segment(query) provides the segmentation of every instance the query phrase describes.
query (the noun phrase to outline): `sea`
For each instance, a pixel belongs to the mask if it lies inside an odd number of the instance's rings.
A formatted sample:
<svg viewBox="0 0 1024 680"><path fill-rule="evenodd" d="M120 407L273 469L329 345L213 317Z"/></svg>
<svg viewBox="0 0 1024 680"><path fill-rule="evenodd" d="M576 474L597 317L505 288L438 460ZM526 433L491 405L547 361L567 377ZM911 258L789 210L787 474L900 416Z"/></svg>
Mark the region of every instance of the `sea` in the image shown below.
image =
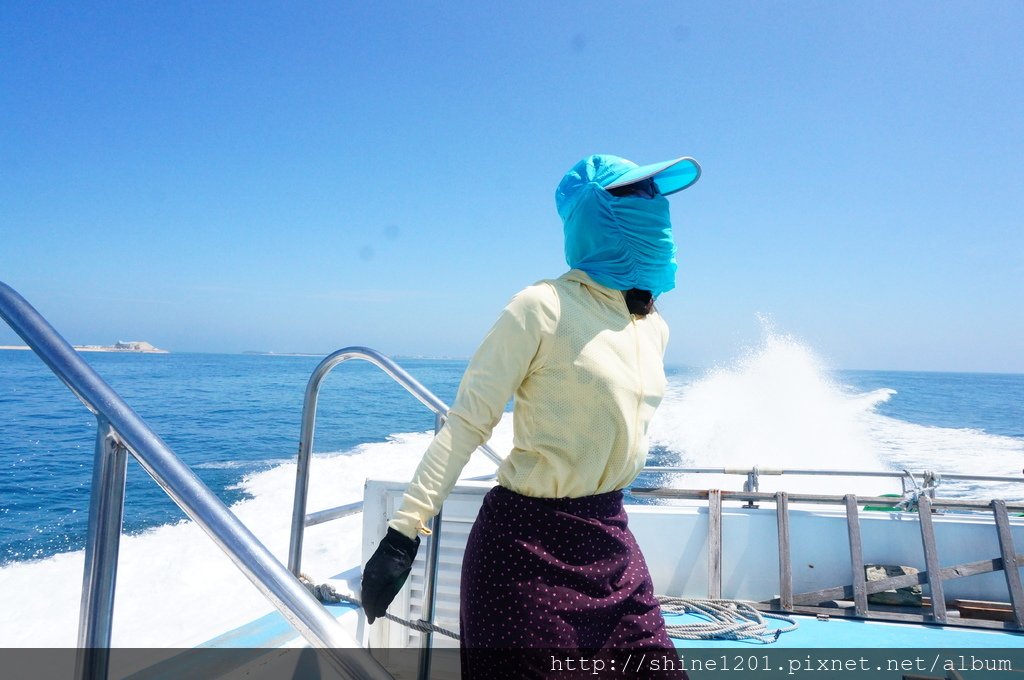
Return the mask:
<svg viewBox="0 0 1024 680"><path fill-rule="evenodd" d="M919 480L924 471L1006 476L1007 482L940 482L939 496L1024 500L1024 375L837 370L800 340L772 333L731 361L709 368L668 367L669 387L649 433L651 465L907 471ZM286 559L302 406L306 381L322 357L251 354L163 354L93 353L81 355L282 561ZM0 647L75 646L96 426L93 414L29 351L0 351L0 603ZM270 610L270 606L133 460L129 463L113 637L116 646L192 646ZM432 435L433 415L374 366L353 360L337 367L324 383L319 404L309 500L310 512L359 500L366 477L408 480ZM308 529L302 565L315 578L327 578L360 563L361 526L357 516ZM761 476L762 490L782 489L869 495L901 491L898 480ZM401 365L448 404L454 399L466 361L399 357ZM645 473L637 485L741 488L744 478ZM510 413L496 427L492 446L501 453L511 447ZM468 476L494 471L488 459L476 454L464 472Z"/></svg>

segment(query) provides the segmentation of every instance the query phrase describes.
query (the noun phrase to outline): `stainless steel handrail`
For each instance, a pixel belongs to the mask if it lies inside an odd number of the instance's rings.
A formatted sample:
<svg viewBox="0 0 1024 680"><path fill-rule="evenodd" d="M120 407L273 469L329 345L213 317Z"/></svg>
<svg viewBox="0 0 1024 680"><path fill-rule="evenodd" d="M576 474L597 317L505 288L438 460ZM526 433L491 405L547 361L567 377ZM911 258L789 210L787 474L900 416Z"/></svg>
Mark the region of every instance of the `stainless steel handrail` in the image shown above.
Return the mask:
<svg viewBox="0 0 1024 680"><path fill-rule="evenodd" d="M904 478L908 475L906 471L879 471L812 469L791 469L769 468L757 466L751 468L647 466L643 472L698 474L708 474L747 475L753 474L771 476L783 475L806 476L840 476L861 477ZM974 481L1018 482L1024 483L1024 477L961 474L957 473L933 473L936 478L947 480Z"/></svg>
<svg viewBox="0 0 1024 680"><path fill-rule="evenodd" d="M746 477L743 488L744 492L758 492L761 475L778 476L784 475L807 476L836 476L870 478L896 478L900 479L905 502L916 504L916 496L923 493L934 500L936 494L936 489L942 479L967 481L1024 482L1024 477L1018 477L983 475L969 475L954 473L946 474L928 470L922 472L920 484L909 470L905 469L900 471L888 470L865 471L851 470L763 468L759 466L748 468L726 468L652 466L644 469L650 472L692 474L712 474L741 475ZM748 501L748 508L756 507L752 501Z"/></svg>
<svg viewBox="0 0 1024 680"><path fill-rule="evenodd" d="M364 503L358 502L306 515L306 509L317 405L322 381L339 364L354 359L368 361L382 370L435 414L435 434L441 429L449 411L446 404L390 358L370 348L354 346L341 349L327 356L314 370L307 384L304 400L298 457L288 564L289 569L298 577L301 569L301 557L305 527L344 517L361 511ZM428 540L424 579L423 620L433 624L436 594L435 586L439 553L441 517L440 510L430 523L431 534ZM418 678L424 680L430 675L432 633L422 633ZM477 447L496 465L502 463L502 457L486 444Z"/></svg>
<svg viewBox="0 0 1024 680"><path fill-rule="evenodd" d="M301 557L305 527L357 513L363 508L360 502L334 508L307 515L306 511L311 459L313 448L317 405L321 386L324 379L335 367L344 362L355 359L369 362L379 368L434 413L439 423L443 423L450 408L446 404L390 358L373 349L359 346L351 346L335 351L320 362L311 375L305 393L297 461L296 488L294 499L288 562L288 569L297 576L301 569ZM478 448L497 465L501 463L502 457L486 444Z"/></svg>
<svg viewBox="0 0 1024 680"><path fill-rule="evenodd" d="M681 489L668 487L636 488L631 489L632 494L641 497L692 500L707 500L711 491L704 489ZM960 510L991 510L992 501L969 500L939 498L929 501L932 507ZM846 495L799 493L788 492L786 496L790 502L814 504L840 504L844 502ZM776 501L777 492L756 492L719 490L722 500L746 501ZM891 503L894 498L879 496L856 496L858 504L878 505L883 506ZM1005 504L1007 509L1015 511L1024 510L1024 503L1012 502Z"/></svg>
<svg viewBox="0 0 1024 680"><path fill-rule="evenodd" d="M118 550L123 507L126 453L130 453L168 495L222 549L253 584L312 645L326 650L329 659L344 677L386 679L392 677L370 654L339 654L338 648L359 646L301 584L168 447L70 345L19 293L0 281L0 315L68 388L97 416L98 426L80 622L78 641L80 649L76 669L80 678L105 678L109 670L109 652Z"/></svg>

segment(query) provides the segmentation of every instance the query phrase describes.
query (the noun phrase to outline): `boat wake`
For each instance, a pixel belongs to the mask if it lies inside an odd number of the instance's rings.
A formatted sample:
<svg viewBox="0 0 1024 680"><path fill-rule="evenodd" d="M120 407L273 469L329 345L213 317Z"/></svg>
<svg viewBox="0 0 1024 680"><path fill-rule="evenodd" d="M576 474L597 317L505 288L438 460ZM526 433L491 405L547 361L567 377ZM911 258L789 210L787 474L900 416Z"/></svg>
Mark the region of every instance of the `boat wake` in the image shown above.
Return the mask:
<svg viewBox="0 0 1024 680"><path fill-rule="evenodd" d="M673 381L651 427L651 443L670 453L669 463L689 467L872 470L909 470L916 474L926 470L966 474L1015 476L1023 479L1024 440L972 429L922 426L878 413L878 407L899 396L895 389L883 388L860 392L842 382L808 346L789 336L767 331L761 345L748 351L732 365L713 369L689 381ZM901 491L898 480L827 477L761 476L761 490L870 495ZM1024 484L949 482L940 484L941 495L969 495L1012 500L1024 499ZM674 481L673 486L742 489L743 476L686 475Z"/></svg>
<svg viewBox="0 0 1024 680"><path fill-rule="evenodd" d="M273 610L272 606L198 527L189 520L122 537L117 578L112 644L118 647L192 647ZM0 639L6 647L73 647L76 643L84 554L81 550L34 561L9 564L0 569L0 596L6 613L0 617ZM431 438L431 433L394 434L385 442L362 445L347 452L315 455L311 468L308 509L309 513L361 500L366 477L409 480ZM237 486L251 497L230 506L234 514L284 563L287 559L296 465L292 462L245 476ZM361 563L361 517L356 515L306 529L302 569L319 582ZM493 470L493 463L476 453L463 476L483 475ZM506 417L496 430L496 441L511 445L511 421Z"/></svg>
<svg viewBox="0 0 1024 680"><path fill-rule="evenodd" d="M809 348L793 338L768 332L763 342L731 365L719 367L698 376L674 376L650 432L652 444L673 464L708 467L903 469L1011 475L1020 473L1024 441L974 430L921 426L880 414L878 407L899 395L887 387L860 393L843 384ZM268 612L272 608L193 522L183 521L122 538L113 631L113 644L123 647L190 647ZM0 620L0 639L8 647L66 647L75 645L84 555L78 551L0 567L0 597L6 613ZM367 476L409 480L430 439L430 432L392 434L386 441L314 457L308 507L311 512L360 500ZM290 461L247 474L236 486L248 496L231 509L282 561L286 560L296 465ZM353 516L306 530L303 569L320 581L360 562L361 517ZM760 488L870 495L900 490L897 481L763 476ZM949 485L949 489L989 497L1022 498L1019 485ZM743 477L689 476L672 484L683 487L741 488ZM491 444L499 453L511 447L511 421L506 413ZM477 454L463 475L474 476L493 471L492 463Z"/></svg>

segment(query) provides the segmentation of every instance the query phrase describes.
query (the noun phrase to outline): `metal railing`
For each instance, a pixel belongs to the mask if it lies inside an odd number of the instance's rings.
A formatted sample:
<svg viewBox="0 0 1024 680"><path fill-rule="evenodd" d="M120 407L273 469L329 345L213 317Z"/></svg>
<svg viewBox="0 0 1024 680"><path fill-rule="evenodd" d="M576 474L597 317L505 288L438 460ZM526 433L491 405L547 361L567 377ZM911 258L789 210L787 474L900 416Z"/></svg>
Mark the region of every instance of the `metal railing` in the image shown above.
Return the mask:
<svg viewBox="0 0 1024 680"><path fill-rule="evenodd" d="M394 361L377 351L366 347L352 346L335 351L320 362L311 375L305 391L297 463L296 486L294 499L288 562L289 570L298 577L301 569L301 557L305 527L315 525L361 512L364 503L356 502L307 515L306 511L311 459L313 448L318 400L322 382L336 366L352 359L366 361L378 367L431 411L435 416L435 431L439 430L447 416L449 408L446 404ZM500 464L503 458L485 443L478 448L496 465Z"/></svg>
<svg viewBox="0 0 1024 680"><path fill-rule="evenodd" d="M935 499L936 489L942 480L1011 483L1024 483L1024 476L977 475L954 473L943 473L927 470L920 472L921 482L908 470L875 470L871 471L857 470L819 469L795 468L791 469L754 466L750 468L647 466L643 472L651 472L677 474L714 474L746 476L743 492L759 492L760 476L836 476L862 478L877 478L900 479L906 502L912 505L923 494ZM753 500L748 498L746 507L754 507Z"/></svg>
<svg viewBox="0 0 1024 680"><path fill-rule="evenodd" d="M119 546L123 517L127 453L131 455L181 509L196 522L297 631L314 646L325 650L330 661L345 678L391 679L391 675L367 653L340 655L337 648L360 646L340 626L336 620L203 483L28 302L8 285L0 283L0 315L66 386L97 416L97 432L78 640L79 652L76 662L77 677L106 679L109 669L109 654Z"/></svg>
<svg viewBox="0 0 1024 680"><path fill-rule="evenodd" d="M431 411L435 417L435 433L441 429L449 411L446 404L390 358L370 348L355 346L341 349L327 356L314 370L307 384L304 400L298 455L295 492L289 550L288 567L295 576L300 575L302 549L306 527L337 519L361 512L364 502L356 502L306 515L310 467L313 448L317 405L322 381L336 366L353 359L366 361L378 367ZM433 623L436 597L435 586L442 517L440 510L430 523L431 534L427 540L422 613L424 622ZM421 652L418 677L424 680L430 676L430 650L432 643L432 632L423 632L421 639ZM477 447L497 466L503 459L486 444ZM475 479L492 479L493 474Z"/></svg>
<svg viewBox="0 0 1024 680"><path fill-rule="evenodd" d="M645 472L700 474L755 475L777 476L782 475L873 477L899 479L912 474L905 470L854 470L797 468L791 469L754 466L750 468L650 466L644 468ZM1013 476L979 475L952 473L939 473L926 471L921 474L926 477L932 475L936 481L944 479L962 481L1024 482L1024 477Z"/></svg>

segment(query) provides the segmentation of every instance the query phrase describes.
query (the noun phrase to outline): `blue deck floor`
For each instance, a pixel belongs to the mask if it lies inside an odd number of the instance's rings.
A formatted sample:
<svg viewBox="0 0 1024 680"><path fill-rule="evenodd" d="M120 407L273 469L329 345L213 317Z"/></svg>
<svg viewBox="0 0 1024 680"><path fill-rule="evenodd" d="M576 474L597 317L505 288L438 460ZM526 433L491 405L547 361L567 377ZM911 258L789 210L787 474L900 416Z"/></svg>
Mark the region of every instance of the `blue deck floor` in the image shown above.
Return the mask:
<svg viewBox="0 0 1024 680"><path fill-rule="evenodd" d="M953 626L940 626L833 618L823 621L811 616L792 616L799 626L796 630L781 634L776 642L766 645L755 640L674 640L676 647L681 649L697 647L730 648L943 648L1024 648L1024 634L993 630L970 629ZM668 614L665 622L670 625L682 625L700 622L702 618L692 614ZM787 627L789 623L767 618L770 630Z"/></svg>
<svg viewBox="0 0 1024 680"><path fill-rule="evenodd" d="M674 640L677 648L888 648L1024 648L1024 634L1003 631L970 629L953 626L936 626L833 618L823 621L811 616L793 616L799 625L797 630L781 634L776 642L766 645L755 640ZM211 640L200 646L217 648L234 647L280 647L296 637L296 632L279 613L274 612ZM695 614L668 614L665 621L671 626L703 621ZM349 604L327 606L336 617L352 609ZM771 629L786 627L788 623L774 619L767 619Z"/></svg>
<svg viewBox="0 0 1024 680"><path fill-rule="evenodd" d="M275 611L262 617L199 645L200 648L253 648L257 647L268 648L279 648L299 636L294 627L289 624L279 612ZM355 610L354 606L345 603L325 605L326 609L337 618L350 611Z"/></svg>

